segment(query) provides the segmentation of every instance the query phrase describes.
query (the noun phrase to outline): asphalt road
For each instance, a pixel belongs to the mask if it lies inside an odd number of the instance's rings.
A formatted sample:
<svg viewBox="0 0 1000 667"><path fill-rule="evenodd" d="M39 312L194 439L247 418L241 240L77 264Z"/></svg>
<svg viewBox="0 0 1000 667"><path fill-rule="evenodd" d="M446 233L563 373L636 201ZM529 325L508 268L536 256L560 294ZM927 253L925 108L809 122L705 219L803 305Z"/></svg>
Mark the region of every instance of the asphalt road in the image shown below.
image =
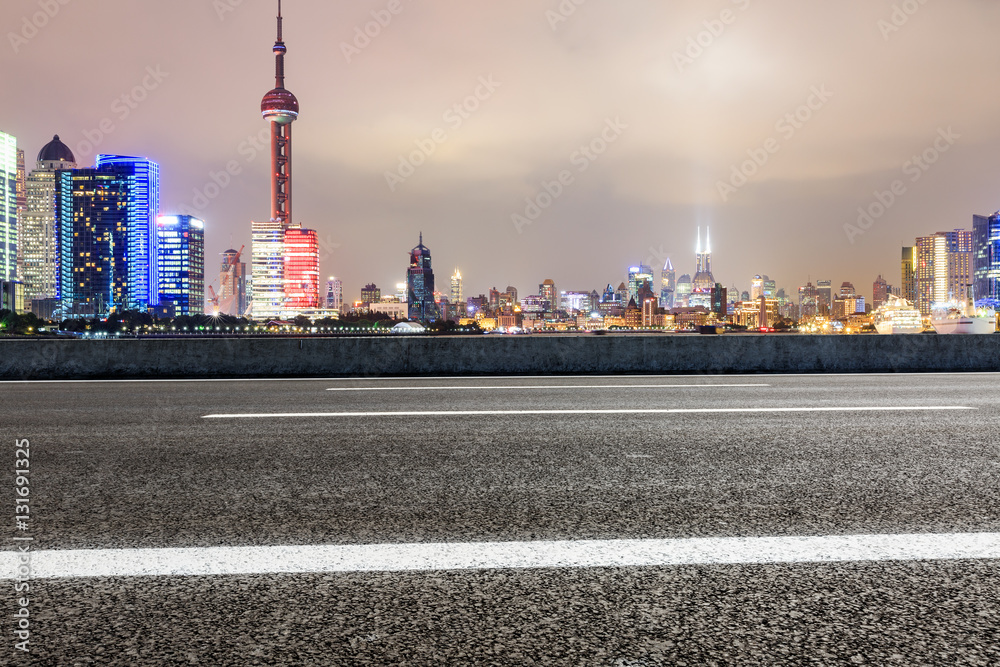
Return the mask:
<svg viewBox="0 0 1000 667"><path fill-rule="evenodd" d="M1000 375L908 375L890 376L617 377L175 382L0 383L0 420L13 468L15 438L31 441L31 530L33 551L154 548L388 544L989 533L1000 533ZM194 576L79 576L31 581L31 654L18 653L9 622L0 652L14 664L619 665L1000 665L1000 560L911 560L631 567L564 567ZM13 517L15 497L10 480L0 498L4 516ZM0 582L10 611L17 605L11 582Z"/></svg>

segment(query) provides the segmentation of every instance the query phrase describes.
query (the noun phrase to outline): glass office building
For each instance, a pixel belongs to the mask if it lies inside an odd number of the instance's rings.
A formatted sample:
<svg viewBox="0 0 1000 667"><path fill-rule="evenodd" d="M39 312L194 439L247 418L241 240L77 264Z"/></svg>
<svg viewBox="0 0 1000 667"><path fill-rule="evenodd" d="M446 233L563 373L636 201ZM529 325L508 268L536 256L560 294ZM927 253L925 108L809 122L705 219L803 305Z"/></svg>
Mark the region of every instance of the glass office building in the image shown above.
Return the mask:
<svg viewBox="0 0 1000 667"><path fill-rule="evenodd" d="M156 239L159 306L171 305L175 316L199 314L204 314L205 293L204 270L204 223L201 219L186 216L162 216L158 217Z"/></svg>

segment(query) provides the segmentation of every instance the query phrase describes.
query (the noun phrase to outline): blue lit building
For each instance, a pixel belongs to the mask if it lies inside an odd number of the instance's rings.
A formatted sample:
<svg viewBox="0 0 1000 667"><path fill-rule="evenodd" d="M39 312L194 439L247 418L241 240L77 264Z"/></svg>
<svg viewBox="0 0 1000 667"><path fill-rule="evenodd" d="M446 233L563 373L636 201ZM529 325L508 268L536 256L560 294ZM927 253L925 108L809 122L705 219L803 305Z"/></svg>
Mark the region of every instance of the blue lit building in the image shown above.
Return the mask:
<svg viewBox="0 0 1000 667"><path fill-rule="evenodd" d="M975 215L973 219L973 281L974 297L977 302L983 301L990 302L994 305L1000 304L1000 211L990 216L983 216Z"/></svg>
<svg viewBox="0 0 1000 667"><path fill-rule="evenodd" d="M143 158L101 155L96 168L58 170L55 177L58 316L65 318L105 318L112 312L123 310L145 311L158 303L158 282L156 278L155 231L154 223L159 202L158 165Z"/></svg>
<svg viewBox="0 0 1000 667"><path fill-rule="evenodd" d="M18 175L18 151L15 136L0 132L0 281L14 281L18 279L17 263L18 223L17 189Z"/></svg>
<svg viewBox="0 0 1000 667"><path fill-rule="evenodd" d="M128 275L130 302L125 306L132 310L143 310L158 304L157 252L155 247L157 218L159 214L160 195L159 188L159 165L145 158L102 154L97 157L97 168L113 167L125 174L129 181L130 191L127 208L127 219L128 233L126 259Z"/></svg>
<svg viewBox="0 0 1000 667"><path fill-rule="evenodd" d="M421 232L419 245L411 250L410 257L410 264L407 275L409 318L418 320L429 321L438 319L439 315L434 295L435 285L434 276L431 266L431 257L429 249L423 245Z"/></svg>
<svg viewBox="0 0 1000 667"><path fill-rule="evenodd" d="M175 316L204 313L205 294L204 271L204 221L186 216L162 216L158 217L156 239L159 306L171 306Z"/></svg>

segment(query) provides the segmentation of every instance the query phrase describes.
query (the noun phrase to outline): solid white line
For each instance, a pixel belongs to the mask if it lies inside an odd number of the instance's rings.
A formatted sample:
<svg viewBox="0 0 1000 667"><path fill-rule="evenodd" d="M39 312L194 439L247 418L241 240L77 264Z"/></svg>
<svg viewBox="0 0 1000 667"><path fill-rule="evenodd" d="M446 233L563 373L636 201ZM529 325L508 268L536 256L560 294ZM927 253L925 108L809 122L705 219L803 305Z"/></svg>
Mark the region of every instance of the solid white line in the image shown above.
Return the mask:
<svg viewBox="0 0 1000 667"><path fill-rule="evenodd" d="M358 391L406 391L429 390L503 390L526 389L632 389L639 388L643 389L662 388L723 388L746 387L771 387L767 384L745 384L703 384L699 385L685 384L673 384L651 385L636 384L620 385L533 385L463 386L437 386L433 385L398 387L352 387L328 388L327 391L347 392Z"/></svg>
<svg viewBox="0 0 1000 667"><path fill-rule="evenodd" d="M1000 559L1000 533L973 533L969 534L858 535L848 536L708 538L653 540L556 541L490 543L388 544L372 545L237 547L40 551L30 553L30 577L36 579L108 577L252 575L288 573L336 573L548 568L642 567L698 565L961 560ZM0 580L18 577L18 553L7 551L0 553Z"/></svg>
<svg viewBox="0 0 1000 667"><path fill-rule="evenodd" d="M977 410L977 408L957 406L917 406L913 407L816 407L794 408L708 408L686 409L577 409L555 410L497 410L354 412L277 413L209 414L201 418L207 419L309 418L410 417L501 416L532 415L578 415L713 414L841 412L890 412L913 411L962 411Z"/></svg>

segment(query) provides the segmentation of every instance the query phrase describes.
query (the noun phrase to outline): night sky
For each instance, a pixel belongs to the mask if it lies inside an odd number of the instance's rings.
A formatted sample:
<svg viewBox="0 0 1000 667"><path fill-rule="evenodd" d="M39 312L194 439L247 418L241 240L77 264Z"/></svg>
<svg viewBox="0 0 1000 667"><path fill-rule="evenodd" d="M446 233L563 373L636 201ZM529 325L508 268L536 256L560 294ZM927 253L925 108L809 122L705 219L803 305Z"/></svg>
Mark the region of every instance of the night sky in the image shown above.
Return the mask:
<svg viewBox="0 0 1000 667"><path fill-rule="evenodd" d="M287 86L300 100L301 114L292 131L295 221L320 231L323 277L341 276L349 301L370 281L390 292L405 275L409 252L422 230L443 292L455 266L465 275L467 296L513 284L524 296L552 277L560 290L591 290L624 280L629 264L671 258L679 273L694 273L695 229L711 225L716 279L746 290L754 273L765 273L791 292L808 279L850 280L866 295L879 272L898 286L900 247L917 236L971 225L971 217L1000 209L1000 94L999 3L992 0L845 0L821 3L798 0L507 0L500 2L457 0L285 0ZM276 3L268 0L6 0L0 6L4 95L0 129L17 136L31 169L38 150L57 132L87 167L99 151L148 156L162 165L162 212L193 212L207 221L207 280L217 284L218 253L250 242L250 221L269 215L267 128L259 113L260 98L272 87ZM859 206L878 214L859 225Z"/></svg>

